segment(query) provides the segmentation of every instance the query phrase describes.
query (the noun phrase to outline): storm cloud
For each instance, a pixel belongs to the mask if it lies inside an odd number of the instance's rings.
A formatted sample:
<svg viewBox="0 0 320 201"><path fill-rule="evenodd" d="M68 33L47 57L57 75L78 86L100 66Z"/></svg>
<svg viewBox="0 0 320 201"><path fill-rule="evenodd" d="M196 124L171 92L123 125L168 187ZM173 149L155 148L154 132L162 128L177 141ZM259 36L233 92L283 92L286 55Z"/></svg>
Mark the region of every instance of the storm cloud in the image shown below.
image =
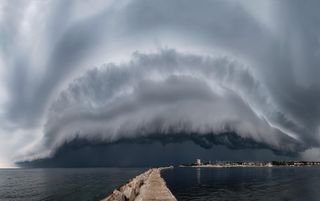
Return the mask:
<svg viewBox="0 0 320 201"><path fill-rule="evenodd" d="M249 101L256 105L261 101L265 95L261 93L261 86L250 73L248 69L235 62L231 62L226 58L218 58L204 57L186 54L182 55L172 50L163 50L158 53L148 55L135 53L134 59L127 64L120 66L112 64L96 69L88 71L84 76L77 79L65 90L53 104L49 114L49 118L45 128L45 137L46 147L58 147L66 140L71 140L76 137L92 139L98 138L104 141L112 142L121 139L140 137L154 134L169 135L178 133L203 135L212 133L219 134L229 132L233 132L245 139L253 140L258 143L265 144L274 149L294 152L302 147L300 142L270 125L267 120L260 116L251 108ZM256 94L253 96L245 96L245 94Z"/></svg>
<svg viewBox="0 0 320 201"><path fill-rule="evenodd" d="M224 1L174 1L125 0L121 1L97 1L93 2L79 1L2 1L0 9L0 66L1 85L0 92L0 134L1 140L11 138L9 145L2 142L6 155L0 156L5 163L15 158L21 159L52 155L65 143L79 137L90 141L97 140L107 144L121 140L157 136L164 137L180 135L189 136L192 141L196 142L195 136L199 136L199 141L208 135L216 137L223 133L231 133L229 138L240 138L231 147L254 148L252 144L257 143L258 147L270 149L278 153L301 153L305 159L310 151L317 152L320 144L319 132L320 112L319 108L320 92L318 75L320 55L319 25L320 17L316 9L320 6L317 1L280 1L270 0L265 2L228 0Z"/></svg>

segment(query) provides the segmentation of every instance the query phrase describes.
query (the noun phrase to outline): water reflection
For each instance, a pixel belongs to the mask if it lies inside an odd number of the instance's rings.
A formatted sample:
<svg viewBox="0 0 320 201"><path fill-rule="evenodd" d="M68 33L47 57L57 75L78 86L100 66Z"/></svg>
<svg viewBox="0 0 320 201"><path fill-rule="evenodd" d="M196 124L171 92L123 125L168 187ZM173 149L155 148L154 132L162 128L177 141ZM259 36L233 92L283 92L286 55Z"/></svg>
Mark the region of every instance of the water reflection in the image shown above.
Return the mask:
<svg viewBox="0 0 320 201"><path fill-rule="evenodd" d="M197 183L199 186L201 183L201 168L196 168L196 171Z"/></svg>

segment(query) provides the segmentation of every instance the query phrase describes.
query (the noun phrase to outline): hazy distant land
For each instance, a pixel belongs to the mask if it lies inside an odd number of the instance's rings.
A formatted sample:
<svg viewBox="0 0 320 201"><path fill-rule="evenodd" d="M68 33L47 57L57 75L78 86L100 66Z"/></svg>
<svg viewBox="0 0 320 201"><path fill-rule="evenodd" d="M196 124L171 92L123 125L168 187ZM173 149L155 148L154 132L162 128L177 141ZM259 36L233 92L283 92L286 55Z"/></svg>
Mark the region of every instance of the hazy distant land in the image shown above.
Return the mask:
<svg viewBox="0 0 320 201"><path fill-rule="evenodd" d="M229 167L312 167L316 166L320 167L320 162L318 161L277 161L261 162L249 161L251 162L245 161L239 161L235 162L225 161L213 162L209 161L207 162L198 162L187 164L183 164L178 166L181 167L199 167L197 168L204 167L220 168Z"/></svg>

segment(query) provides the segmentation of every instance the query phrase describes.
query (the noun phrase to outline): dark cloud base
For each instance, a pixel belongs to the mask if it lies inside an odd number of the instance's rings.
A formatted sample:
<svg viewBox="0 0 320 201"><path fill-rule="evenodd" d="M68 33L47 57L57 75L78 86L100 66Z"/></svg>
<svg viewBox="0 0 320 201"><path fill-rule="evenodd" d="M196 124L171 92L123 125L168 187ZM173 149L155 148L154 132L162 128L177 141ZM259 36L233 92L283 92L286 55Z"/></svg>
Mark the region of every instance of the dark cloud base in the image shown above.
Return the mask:
<svg viewBox="0 0 320 201"><path fill-rule="evenodd" d="M199 137L199 134L173 134L166 137L158 135L153 135L146 137L127 139L111 143L102 142L98 140L90 140L78 137L71 141L63 144L51 157L29 161L22 161L15 163L21 167L33 168L64 167L146 167L170 165L175 165L193 162L196 158L200 158L204 160L252 160L256 161L275 160L292 160L298 157L295 152L286 152L273 149L263 144L259 144L252 140L246 140L233 133L224 133L219 135L209 134Z"/></svg>

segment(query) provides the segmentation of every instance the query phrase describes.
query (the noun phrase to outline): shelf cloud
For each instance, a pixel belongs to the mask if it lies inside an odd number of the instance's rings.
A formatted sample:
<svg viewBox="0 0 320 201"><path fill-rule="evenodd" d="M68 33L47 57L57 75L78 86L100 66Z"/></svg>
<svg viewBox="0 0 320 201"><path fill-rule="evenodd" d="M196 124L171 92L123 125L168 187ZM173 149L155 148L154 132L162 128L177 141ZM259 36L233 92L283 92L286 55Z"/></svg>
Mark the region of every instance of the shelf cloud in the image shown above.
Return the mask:
<svg viewBox="0 0 320 201"><path fill-rule="evenodd" d="M166 137L168 135L180 133L186 135L195 133L200 136L208 134L220 134L230 132L236 133L242 138L266 145L276 150L282 150L294 152L302 148L301 143L280 130L271 126L263 116L259 116L249 103L256 105L266 96L261 91L261 85L244 66L228 60L228 58L212 58L179 53L173 50L162 50L154 54L143 54L135 53L133 60L120 66L112 64L104 66L98 69L89 70L85 75L77 79L69 85L52 105L45 128L45 139L47 147L57 147L66 141L77 137L91 139L99 139L103 141L112 142L122 139L153 135Z"/></svg>

